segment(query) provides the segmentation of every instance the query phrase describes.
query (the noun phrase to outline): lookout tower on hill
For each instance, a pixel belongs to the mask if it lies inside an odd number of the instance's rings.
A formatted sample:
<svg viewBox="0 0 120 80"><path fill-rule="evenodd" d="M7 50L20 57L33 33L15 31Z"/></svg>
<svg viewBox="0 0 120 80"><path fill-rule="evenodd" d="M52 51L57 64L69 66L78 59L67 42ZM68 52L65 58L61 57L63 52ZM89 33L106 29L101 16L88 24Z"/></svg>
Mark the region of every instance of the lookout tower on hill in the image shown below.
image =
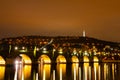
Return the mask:
<svg viewBox="0 0 120 80"><path fill-rule="evenodd" d="M84 29L83 32L83 37L86 37L86 33Z"/></svg>

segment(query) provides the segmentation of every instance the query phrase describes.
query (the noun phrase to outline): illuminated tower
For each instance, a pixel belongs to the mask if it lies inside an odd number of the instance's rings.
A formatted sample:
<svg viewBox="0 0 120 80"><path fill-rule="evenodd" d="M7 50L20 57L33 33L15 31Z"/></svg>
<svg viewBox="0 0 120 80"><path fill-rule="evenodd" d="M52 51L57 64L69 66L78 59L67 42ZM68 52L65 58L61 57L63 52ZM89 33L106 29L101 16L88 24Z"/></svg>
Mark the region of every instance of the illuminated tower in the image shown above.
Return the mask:
<svg viewBox="0 0 120 80"><path fill-rule="evenodd" d="M83 37L87 36L86 35L85 30L83 30Z"/></svg>

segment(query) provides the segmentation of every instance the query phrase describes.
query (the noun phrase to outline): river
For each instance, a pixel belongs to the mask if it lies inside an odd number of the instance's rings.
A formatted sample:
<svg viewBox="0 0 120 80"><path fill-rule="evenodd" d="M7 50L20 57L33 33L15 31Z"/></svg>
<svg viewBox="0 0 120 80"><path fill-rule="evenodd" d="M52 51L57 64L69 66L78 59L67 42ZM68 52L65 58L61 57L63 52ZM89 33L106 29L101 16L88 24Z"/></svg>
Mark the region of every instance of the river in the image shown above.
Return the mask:
<svg viewBox="0 0 120 80"><path fill-rule="evenodd" d="M120 80L120 63L73 63L69 64L46 64L30 65L26 65L18 64L11 66L0 66L0 80Z"/></svg>

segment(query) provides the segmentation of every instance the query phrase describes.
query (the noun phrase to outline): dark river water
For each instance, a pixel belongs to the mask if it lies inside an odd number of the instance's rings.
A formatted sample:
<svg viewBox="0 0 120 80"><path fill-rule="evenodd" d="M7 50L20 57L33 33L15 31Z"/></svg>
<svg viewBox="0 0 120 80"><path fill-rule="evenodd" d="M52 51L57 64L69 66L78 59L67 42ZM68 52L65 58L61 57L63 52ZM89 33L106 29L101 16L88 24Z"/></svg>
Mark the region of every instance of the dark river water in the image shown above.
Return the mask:
<svg viewBox="0 0 120 80"><path fill-rule="evenodd" d="M25 65L19 64L19 65L17 64L13 66L0 66L0 80L120 80L120 63L78 63L80 64L76 63L72 63L74 64L47 64L31 65Z"/></svg>

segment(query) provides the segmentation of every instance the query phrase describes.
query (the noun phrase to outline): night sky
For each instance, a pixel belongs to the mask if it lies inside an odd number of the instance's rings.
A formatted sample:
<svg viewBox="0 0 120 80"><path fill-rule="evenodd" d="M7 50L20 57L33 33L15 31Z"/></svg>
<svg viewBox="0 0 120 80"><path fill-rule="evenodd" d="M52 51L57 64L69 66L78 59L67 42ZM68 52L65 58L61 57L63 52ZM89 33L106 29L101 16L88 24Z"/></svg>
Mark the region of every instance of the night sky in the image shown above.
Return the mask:
<svg viewBox="0 0 120 80"><path fill-rule="evenodd" d="M109 41L120 42L120 0L53 0L55 1L51 0L47 1L48 0L15 0L17 1L8 0L10 1L2 0L0 2L0 39L3 38L9 37L24 36L34 35L49 36L82 36L82 31L85 30L87 36Z"/></svg>

